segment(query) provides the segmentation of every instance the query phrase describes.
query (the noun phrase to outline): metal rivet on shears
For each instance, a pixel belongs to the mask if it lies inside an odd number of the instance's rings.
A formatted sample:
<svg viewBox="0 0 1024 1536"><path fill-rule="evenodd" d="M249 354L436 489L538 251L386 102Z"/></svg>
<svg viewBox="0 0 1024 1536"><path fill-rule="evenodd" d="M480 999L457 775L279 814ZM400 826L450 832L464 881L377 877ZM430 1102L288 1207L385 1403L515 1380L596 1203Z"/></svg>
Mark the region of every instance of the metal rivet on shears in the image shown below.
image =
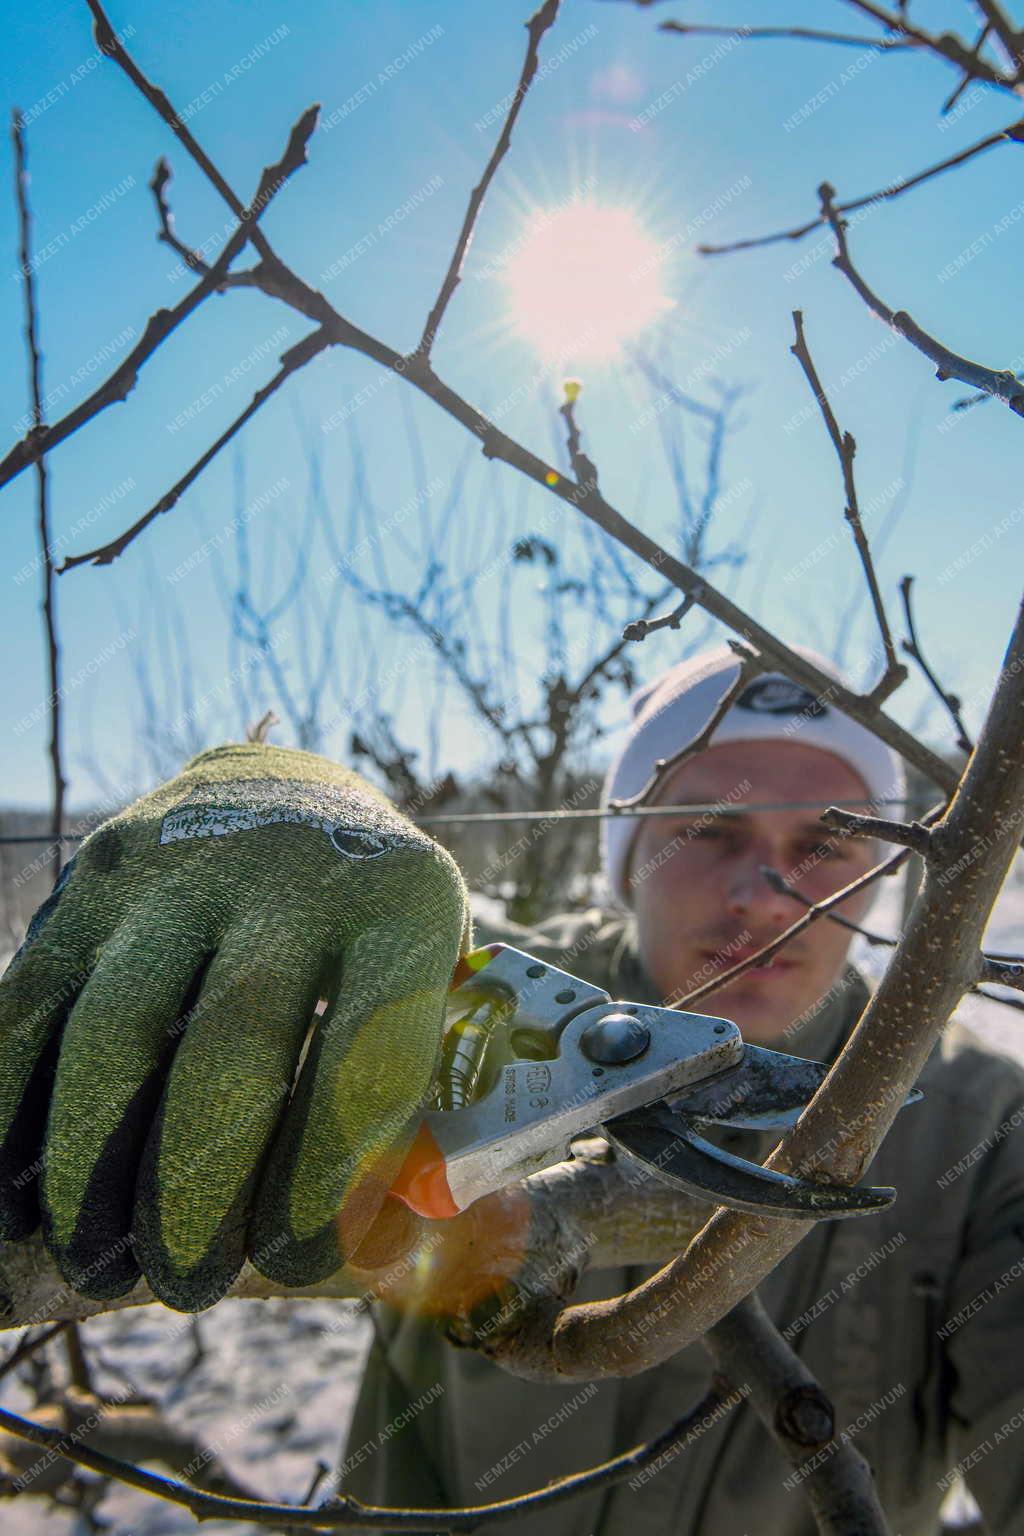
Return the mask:
<svg viewBox="0 0 1024 1536"><path fill-rule="evenodd" d="M605 1015L587 1028L580 1037L580 1046L585 1055L593 1061L610 1065L626 1063L642 1055L649 1047L651 1038L649 1028L630 1015L620 1012L614 1012Z"/></svg>

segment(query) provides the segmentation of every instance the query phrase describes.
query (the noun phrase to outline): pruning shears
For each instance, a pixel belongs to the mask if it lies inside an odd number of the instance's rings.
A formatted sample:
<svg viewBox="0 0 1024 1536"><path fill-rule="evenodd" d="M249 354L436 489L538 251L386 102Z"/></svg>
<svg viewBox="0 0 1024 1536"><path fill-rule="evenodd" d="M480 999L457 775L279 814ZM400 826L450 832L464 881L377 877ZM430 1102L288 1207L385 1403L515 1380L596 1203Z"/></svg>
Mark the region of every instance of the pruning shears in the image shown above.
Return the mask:
<svg viewBox="0 0 1024 1536"><path fill-rule="evenodd" d="M810 1181L765 1168L715 1146L701 1132L709 1124L758 1131L792 1126L829 1072L828 1066L745 1043L734 1022L715 1016L611 999L608 992L512 946L496 943L474 950L461 959L452 979L435 1105L427 1112L391 1191L414 1211L433 1220L455 1216L474 1201L568 1156L571 1140L598 1130L615 1146L647 1165L653 1175L704 1199L743 1210L812 1220L871 1214L892 1204L896 1190Z"/></svg>

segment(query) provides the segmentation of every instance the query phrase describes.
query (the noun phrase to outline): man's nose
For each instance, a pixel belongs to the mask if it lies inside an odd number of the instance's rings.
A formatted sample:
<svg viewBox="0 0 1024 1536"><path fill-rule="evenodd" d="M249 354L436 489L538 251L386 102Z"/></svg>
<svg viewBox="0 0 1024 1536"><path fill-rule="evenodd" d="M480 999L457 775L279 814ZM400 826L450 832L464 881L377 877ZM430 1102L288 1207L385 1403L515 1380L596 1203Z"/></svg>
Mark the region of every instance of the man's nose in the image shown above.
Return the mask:
<svg viewBox="0 0 1024 1536"><path fill-rule="evenodd" d="M770 884L762 872L763 867L781 868L777 851L767 846L758 846L735 859L729 873L727 885L727 907L731 916L746 916L756 911L761 920L784 925L797 915L794 902Z"/></svg>

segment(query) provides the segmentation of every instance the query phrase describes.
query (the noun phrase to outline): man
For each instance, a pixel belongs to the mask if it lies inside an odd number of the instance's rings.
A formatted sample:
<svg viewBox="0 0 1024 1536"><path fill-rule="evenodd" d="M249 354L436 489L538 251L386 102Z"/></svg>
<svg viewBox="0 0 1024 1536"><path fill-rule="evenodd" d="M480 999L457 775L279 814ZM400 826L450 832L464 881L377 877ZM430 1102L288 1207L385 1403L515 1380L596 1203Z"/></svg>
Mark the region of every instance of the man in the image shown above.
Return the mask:
<svg viewBox="0 0 1024 1536"><path fill-rule="evenodd" d="M913 1536L938 1530L938 1508L960 1465L993 1533L1024 1529L1024 1388L1024 1072L951 1023L920 1079L925 1101L900 1113L872 1167L872 1182L895 1185L898 1201L880 1217L819 1224L759 1288L771 1315L835 1401L837 1428L852 1438L873 1466L892 1529ZM722 805L731 813L603 820L605 872L628 917L599 910L553 918L534 929L477 924L476 942L502 938L631 1000L668 1004L755 951L791 924L802 908L764 877L765 866L780 872L806 899L821 900L872 867L882 850L867 840L826 836L816 816L828 804L854 801L884 816L903 788L899 765L877 737L777 673L752 680L715 730L711 746L661 775L655 802ZM543 1386L514 1379L471 1351L456 1351L427 1323L383 1309L342 1464L342 1488L367 1502L395 1505L481 1504L525 1492L651 1438L700 1399L711 1377L710 1359L699 1342L656 1369L624 1381ZM638 1536L642 1532L808 1536L816 1529L807 1499L746 1405L640 1477L505 1526L535 1536ZM851 932L819 919L776 957L693 1006L733 1018L748 1038L811 1059L832 1060L863 1010L870 989L846 958ZM607 773L604 801L636 795L663 761L697 737L738 671L735 655L725 648L682 662L636 696L629 735ZM654 1271L646 1268L588 1274L576 1300L619 1294ZM762 1160L777 1137L732 1131L720 1144ZM861 921L878 884L841 904L845 918ZM831 673L821 656L798 650Z"/></svg>

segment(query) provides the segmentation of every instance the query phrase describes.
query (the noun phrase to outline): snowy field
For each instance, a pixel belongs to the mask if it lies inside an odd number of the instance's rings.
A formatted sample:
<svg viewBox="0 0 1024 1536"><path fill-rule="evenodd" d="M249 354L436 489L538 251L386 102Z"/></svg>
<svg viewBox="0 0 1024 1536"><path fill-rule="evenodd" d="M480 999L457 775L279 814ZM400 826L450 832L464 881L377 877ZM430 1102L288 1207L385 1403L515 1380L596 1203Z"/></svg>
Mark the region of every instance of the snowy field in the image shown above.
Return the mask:
<svg viewBox="0 0 1024 1536"><path fill-rule="evenodd" d="M178 1315L156 1306L90 1320L83 1330L99 1389L115 1394L124 1392L126 1377L140 1391L158 1400L168 1419L217 1446L228 1469L258 1495L268 1499L301 1501L306 1496L318 1460L334 1467L347 1427L370 1334L370 1323L344 1302L282 1301L228 1301L198 1318L203 1357L186 1375L193 1344ZM178 1532L241 1533L267 1529L237 1522L208 1522L198 1527L188 1513L113 1484L99 1511L112 1536L170 1536ZM7 1536L77 1536L88 1528L66 1511L50 1508L39 1498L24 1497L4 1506L1 1524ZM1024 1016L995 1004L969 998L959 1014L992 1044L1024 1060ZM986 943L993 950L1018 952L1024 942L1024 871L1018 870L1007 883L990 923ZM878 932L894 933L900 910L900 883L887 881L867 921ZM851 954L857 964L876 975L885 967L885 953L857 939ZM0 1389L4 1406L29 1412L31 1402L20 1385L8 1379ZM63 1354L56 1344L48 1346L56 1369L62 1366ZM12 1332L5 1341L9 1349L19 1337Z"/></svg>

